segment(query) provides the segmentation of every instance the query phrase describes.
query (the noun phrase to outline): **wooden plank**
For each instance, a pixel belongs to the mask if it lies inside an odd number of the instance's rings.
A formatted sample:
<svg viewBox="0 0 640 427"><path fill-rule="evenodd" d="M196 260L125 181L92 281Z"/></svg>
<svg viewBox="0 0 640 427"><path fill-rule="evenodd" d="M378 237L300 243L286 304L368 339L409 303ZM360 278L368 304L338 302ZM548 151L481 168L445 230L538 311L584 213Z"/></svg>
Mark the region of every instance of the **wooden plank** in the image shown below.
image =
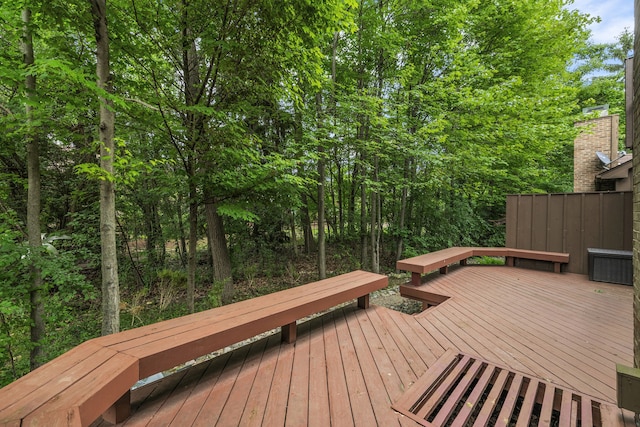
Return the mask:
<svg viewBox="0 0 640 427"><path fill-rule="evenodd" d="M24 423L32 422L36 425L45 421L49 424L53 425L57 416L63 419L77 418L80 423L89 424L95 420L127 391L138 379L138 369L137 360L128 356L103 349L95 353L89 354L87 358L77 363L47 383L46 387L40 387L7 409L8 415L24 419Z"/></svg>
<svg viewBox="0 0 640 427"><path fill-rule="evenodd" d="M424 274L436 270L472 256L473 253L471 248L461 247L452 247L446 249L398 261L396 264L396 269Z"/></svg>
<svg viewBox="0 0 640 427"><path fill-rule="evenodd" d="M459 378L471 362L470 356L464 355L446 377L424 401L420 403L418 407L411 410L419 419L427 419L433 409L442 401L442 397L446 395L448 391L452 388L456 379Z"/></svg>
<svg viewBox="0 0 640 427"><path fill-rule="evenodd" d="M134 400L132 406L133 409L132 416L123 423L128 427L140 427L149 425L152 419L157 416L159 420L163 418L161 410L164 404L170 396L172 391L177 387L187 373L187 370L181 370L159 381L147 385L142 388L152 390L144 395L144 402L137 402ZM136 390L133 391L132 396L136 395Z"/></svg>
<svg viewBox="0 0 640 427"><path fill-rule="evenodd" d="M602 424L603 426L612 427L625 427L625 419L623 416L622 410L618 408L613 405L607 404L600 404L600 412Z"/></svg>
<svg viewBox="0 0 640 427"><path fill-rule="evenodd" d="M559 427L571 427L573 403L572 395L571 391L563 390L562 393L561 405L560 410Z"/></svg>
<svg viewBox="0 0 640 427"><path fill-rule="evenodd" d="M262 339L251 344L250 352L245 360L233 385L220 415L220 419L219 423L222 425L239 425L244 410L247 405L248 399L257 376L259 375L258 371L268 339Z"/></svg>
<svg viewBox="0 0 640 427"><path fill-rule="evenodd" d="M336 324L327 319L324 329L325 333L324 335L326 352L326 361L328 369L327 374L329 399L330 413L332 423L342 422L345 426L350 426L354 425L354 420L351 409L350 397L345 375L345 369L342 359L340 342L336 330Z"/></svg>
<svg viewBox="0 0 640 427"><path fill-rule="evenodd" d="M450 348L428 369L426 373L415 381L408 392L404 393L402 397L394 402L393 406L395 410L402 412L408 409L412 410L412 406L431 384L440 383L459 362L458 353L456 350Z"/></svg>
<svg viewBox="0 0 640 427"><path fill-rule="evenodd" d="M292 369L291 374L291 381L289 387L289 395L286 408L286 418L284 423L279 425L294 426L308 425L309 378L309 334L307 329L306 333L300 336L296 342ZM308 322L300 325L302 330L303 325L308 328Z"/></svg>
<svg viewBox="0 0 640 427"><path fill-rule="evenodd" d="M556 388L552 385L547 383L545 388L541 411L540 413L538 427L548 427L551 425L552 413L554 404L555 394Z"/></svg>
<svg viewBox="0 0 640 427"><path fill-rule="evenodd" d="M324 330L323 323L328 316L323 316L312 320L310 326L310 346L309 355L310 359L309 390L309 426L326 426L331 424L328 387L327 372L327 363L324 339Z"/></svg>
<svg viewBox="0 0 640 427"><path fill-rule="evenodd" d="M248 345L239 348L238 350L233 352L227 363L223 369L215 384L215 391L208 395L192 425L195 426L208 426L215 425L220 416L230 393L240 373L245 360L248 355L252 345Z"/></svg>
<svg viewBox="0 0 640 427"><path fill-rule="evenodd" d="M373 306L371 310L347 313L345 312L350 335L360 364L363 376L370 398L371 404L377 422L373 425L388 426L399 425L398 417L389 409L391 400L380 369L376 363L375 358L383 359L377 354L385 350L382 347L377 345L375 340L370 339L370 335L364 332L363 327L368 327L374 321L368 316L374 311L379 311L380 309ZM382 327L376 324L376 328Z"/></svg>
<svg viewBox="0 0 640 427"><path fill-rule="evenodd" d="M593 426L593 405L590 399L583 396L580 402L580 418L582 426Z"/></svg>
<svg viewBox="0 0 640 427"><path fill-rule="evenodd" d="M453 413L459 401L475 379L483 365L483 362L479 360L475 360L469 368L458 384L448 397L446 402L440 409L432 422L435 425L443 425Z"/></svg>
<svg viewBox="0 0 640 427"><path fill-rule="evenodd" d="M393 359L397 370L407 372L401 378L409 378L411 383L426 371L427 367L419 353L415 351L413 345L403 332L394 328L386 327L383 329L388 332L384 335L394 341L388 345L397 348L397 352L388 353L397 356ZM392 327L396 325L390 317L391 310L376 310L369 315L373 318L378 317L377 322ZM407 368L400 368L405 366Z"/></svg>
<svg viewBox="0 0 640 427"><path fill-rule="evenodd" d="M280 342L277 335L271 335L268 339L266 350L262 356L258 370L258 373L252 387L245 406L242 417L238 425L249 427L253 426L258 427L263 425L263 418L265 413L270 391L274 380L274 375L281 347Z"/></svg>
<svg viewBox="0 0 640 427"><path fill-rule="evenodd" d="M197 366L205 369L203 375L196 381L188 382L181 380L176 387L180 384L191 385L192 390L187 399L184 400L174 418L186 425L193 425L200 412L212 393L225 368L228 364L233 353L229 352L216 357ZM126 424L128 427L132 420L144 419L151 417L137 416L142 414L134 414ZM173 399L172 392L168 392L166 399ZM157 411L163 412L163 407L159 404Z"/></svg>
<svg viewBox="0 0 640 427"><path fill-rule="evenodd" d="M523 378L522 374L516 373L513 378L510 384L506 399L503 403L497 419L495 426L498 427L504 427L508 426L514 410L520 390L522 384Z"/></svg>
<svg viewBox="0 0 640 427"><path fill-rule="evenodd" d="M270 389L263 419L263 425L268 426L281 426L285 424L290 384L292 376L293 363L295 352L295 346L283 346L280 350L276 364L275 372L273 376L274 380ZM307 321L300 325L301 333L304 331Z"/></svg>
<svg viewBox="0 0 640 427"><path fill-rule="evenodd" d="M486 400L477 416L473 426L476 427L485 427L489 421L491 415L494 411L499 400L501 394L507 382L509 372L505 369L501 370L488 395Z"/></svg>
<svg viewBox="0 0 640 427"><path fill-rule="evenodd" d="M453 421L451 425L456 426L463 426L467 424L472 413L479 403L482 396L486 391L490 381L496 371L496 368L492 366L487 366L482 375L473 389L473 391L466 400L455 419Z"/></svg>
<svg viewBox="0 0 640 427"><path fill-rule="evenodd" d="M376 310L371 310L366 312L367 321L361 322L362 331L367 338L369 346L378 350L372 353L378 369L381 373L392 403L405 392L404 384L408 384L414 382L417 378L409 366L407 360L395 341L392 336L392 331L389 331L384 323L379 321L379 317L376 313ZM364 318L365 311L356 314L357 317ZM379 327L373 327L375 323Z"/></svg>
<svg viewBox="0 0 640 427"><path fill-rule="evenodd" d="M66 388L74 378L79 378L83 373L85 367L90 367L93 362L102 363L110 354L99 354L102 348L90 341L80 345L69 352L63 357L57 358L40 367L29 375L24 376L1 389L0 397L0 424L7 423L12 420L19 420ZM77 368L81 363L81 369Z"/></svg>
<svg viewBox="0 0 640 427"><path fill-rule="evenodd" d="M510 248L504 247L474 247L472 250L474 257L478 256L499 257L505 257L509 255Z"/></svg>
<svg viewBox="0 0 640 427"><path fill-rule="evenodd" d="M422 360L426 368L432 366L436 361L446 350L425 330L416 322L414 317L406 314L397 312L394 310L376 310L380 315L381 320L387 319L395 324L389 326L389 328L403 334L414 349L414 351ZM421 373L415 372L418 377L422 376L424 372Z"/></svg>
<svg viewBox="0 0 640 427"><path fill-rule="evenodd" d="M169 425L173 422L178 419L178 414L190 399L194 391L194 387L207 371L209 363L205 362L191 367L178 374L173 374L177 379L169 378L165 378L160 382L167 382L167 387L161 387L165 391L156 397L158 403L156 407L156 411L149 417L151 425Z"/></svg>
<svg viewBox="0 0 640 427"><path fill-rule="evenodd" d="M524 398L518 418L516 425L516 427L528 427L530 422L537 396L540 383L537 379L532 378L529 382L525 391Z"/></svg>

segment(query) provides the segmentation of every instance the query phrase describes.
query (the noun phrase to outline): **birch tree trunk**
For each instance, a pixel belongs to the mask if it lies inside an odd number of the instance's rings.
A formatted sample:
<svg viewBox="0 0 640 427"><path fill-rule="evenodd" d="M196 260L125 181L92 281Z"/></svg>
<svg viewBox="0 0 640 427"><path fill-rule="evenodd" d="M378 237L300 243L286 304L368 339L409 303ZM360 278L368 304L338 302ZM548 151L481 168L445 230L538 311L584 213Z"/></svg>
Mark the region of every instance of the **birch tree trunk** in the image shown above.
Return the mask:
<svg viewBox="0 0 640 427"><path fill-rule="evenodd" d="M41 208L41 195L39 149L39 137L33 125L33 106L36 95L36 79L34 74L27 74L25 78L26 97L28 101L25 106L28 129L26 138L28 187L27 198L27 227L28 241L35 260L39 256L42 244L40 223L39 219ZM30 337L33 347L30 353L30 369L33 370L42 364L44 352L40 342L44 334L45 327L43 318L44 310L44 304L42 298L42 278L40 269L34 261L31 266L32 286L30 293L30 314L31 320ZM31 23L31 13L30 9L23 9L22 14L22 19L24 26L22 47L23 53L23 61L27 69L33 66L35 60L34 56L32 34L30 27Z"/></svg>
<svg viewBox="0 0 640 427"><path fill-rule="evenodd" d="M100 151L100 165L108 179L101 180L100 193L100 218L102 277L102 336L118 332L120 327L120 315L119 306L120 300L116 240L115 189L113 178L113 159L115 150L114 139L115 116L112 102L106 98L100 96L100 122L99 129ZM109 59L109 41L106 8L106 0L90 0L96 40L96 70L98 87L109 93L112 92Z"/></svg>

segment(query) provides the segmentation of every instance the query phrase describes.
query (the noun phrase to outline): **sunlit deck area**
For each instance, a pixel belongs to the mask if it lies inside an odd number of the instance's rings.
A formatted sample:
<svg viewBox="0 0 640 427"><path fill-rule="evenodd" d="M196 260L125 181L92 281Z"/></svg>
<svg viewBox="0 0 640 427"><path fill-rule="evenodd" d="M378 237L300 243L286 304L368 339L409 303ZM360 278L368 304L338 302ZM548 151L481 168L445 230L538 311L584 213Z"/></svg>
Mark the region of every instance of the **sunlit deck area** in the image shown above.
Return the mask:
<svg viewBox="0 0 640 427"><path fill-rule="evenodd" d="M588 281L586 276L566 273L560 274L502 266L470 266L454 268L446 275L432 274L418 289L451 298L417 315L408 315L375 305L366 310L358 310L355 305L338 309L300 325L296 344L282 344L278 333L132 391L133 414L121 426L151 425L251 426L308 425L416 426L416 422L393 410L391 406L407 392L448 349L463 352L559 386L575 390L616 406L616 363L632 364L633 348L632 287ZM604 425L632 425L631 416L615 409L617 423Z"/></svg>

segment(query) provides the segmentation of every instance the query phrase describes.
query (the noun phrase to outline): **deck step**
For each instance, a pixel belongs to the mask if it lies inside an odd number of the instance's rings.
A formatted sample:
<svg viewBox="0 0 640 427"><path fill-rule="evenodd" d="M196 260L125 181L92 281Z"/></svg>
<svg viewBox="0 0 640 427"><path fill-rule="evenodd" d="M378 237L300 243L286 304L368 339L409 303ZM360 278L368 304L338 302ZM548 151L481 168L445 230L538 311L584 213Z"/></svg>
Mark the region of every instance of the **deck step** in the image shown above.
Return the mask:
<svg viewBox="0 0 640 427"><path fill-rule="evenodd" d="M422 425L428 427L457 426L548 426L552 425L567 426L594 426L598 427L625 426L621 411L613 405L584 394L470 355L448 349L401 398L392 405L393 409Z"/></svg>

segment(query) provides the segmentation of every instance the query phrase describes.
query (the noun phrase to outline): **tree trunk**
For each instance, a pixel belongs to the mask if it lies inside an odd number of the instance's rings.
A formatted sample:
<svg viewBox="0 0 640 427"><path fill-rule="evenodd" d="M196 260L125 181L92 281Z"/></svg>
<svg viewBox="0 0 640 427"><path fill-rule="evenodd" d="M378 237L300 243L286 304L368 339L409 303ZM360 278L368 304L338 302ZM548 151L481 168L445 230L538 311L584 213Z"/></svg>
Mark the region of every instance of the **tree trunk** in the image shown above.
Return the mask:
<svg viewBox="0 0 640 427"><path fill-rule="evenodd" d="M193 175L190 175L189 184L189 238L188 261L187 284L187 304L189 312L192 313L195 311L195 282L197 262L197 245L198 235L197 231L198 221L198 212L197 191L196 186L193 180ZM191 164L187 168L192 169ZM193 174L192 170L189 174Z"/></svg>
<svg viewBox="0 0 640 427"><path fill-rule="evenodd" d="M373 189L371 193L371 219L370 217L371 225L370 235L371 237L371 271L378 274L380 270L380 229L381 225L379 220L381 207L380 204L380 196L377 189ZM377 183L378 179L378 157L374 155L373 178L374 183Z"/></svg>
<svg viewBox="0 0 640 427"><path fill-rule="evenodd" d="M326 278L326 270L325 225L325 202L324 198L325 196L324 192L325 166L323 159L318 159L318 184L317 188L318 194L318 267L319 279L323 279ZM320 156L324 155L322 147L319 147L318 151Z"/></svg>
<svg viewBox="0 0 640 427"><path fill-rule="evenodd" d="M217 213L217 204L208 200L205 205L207 224L211 246L211 252L213 264L213 276L216 286L222 285L222 303L227 304L231 303L234 295L234 291L231 262L226 239L222 217Z"/></svg>
<svg viewBox="0 0 640 427"><path fill-rule="evenodd" d="M203 121L198 113L191 111L186 111L182 122L186 130L187 148L187 153L186 171L189 183L189 243L187 289L187 303L190 313L195 311L195 281L197 264L198 214L198 198L196 180L196 175L198 171L198 159L197 150L203 130ZM186 107L194 107L197 103L197 95L201 82L198 67L197 53L190 26L190 18L188 14L188 1L182 1L182 23L181 45L182 53L182 70L184 82L184 99Z"/></svg>
<svg viewBox="0 0 640 427"><path fill-rule="evenodd" d="M183 219L182 212L182 206L183 200L182 195L180 192L177 197L176 213L177 217L179 236L176 243L182 266L185 267L187 266L186 260L187 258L187 252L185 232Z"/></svg>
<svg viewBox="0 0 640 427"><path fill-rule="evenodd" d="M30 292L30 314L31 322L30 335L32 347L30 354L30 367L33 371L42 364L44 352L41 342L45 331L44 318L44 304L42 298L42 280L41 271L35 260L39 257L42 244L40 222L39 217L41 209L41 195L39 149L39 138L33 124L33 102L27 102L25 107L28 126L28 131L26 136L28 189L27 194L27 228L28 240L33 259L30 269L32 277L32 286ZM28 70L34 65L34 56L31 27L31 12L28 8L21 11L24 28L22 44L24 63ZM30 101L34 100L36 95L36 80L34 74L27 74L25 78L26 97Z"/></svg>
<svg viewBox="0 0 640 427"><path fill-rule="evenodd" d="M115 201L115 191L113 179L113 159L115 151L114 138L115 117L112 102L100 96L100 115L99 138L101 144L100 153L100 166L109 178L101 181L100 190L100 217L102 268L102 336L118 332L120 327L120 314L119 307L120 303L116 238ZM106 8L106 0L90 0L94 25L96 44L96 70L98 87L107 92L112 92L109 59L109 41Z"/></svg>
<svg viewBox="0 0 640 427"><path fill-rule="evenodd" d="M400 210L398 216L398 236L396 252L396 262L402 258L403 244L405 229L405 222L406 210L408 194L408 186L409 170L411 166L411 160L407 157L404 163L404 171L403 176L404 180L402 188L401 198L400 205Z"/></svg>
<svg viewBox="0 0 640 427"><path fill-rule="evenodd" d="M291 242L294 258L298 258L297 232L296 231L295 210L291 209L289 213L290 224Z"/></svg>
<svg viewBox="0 0 640 427"><path fill-rule="evenodd" d="M317 203L318 211L318 269L319 279L323 279L326 278L326 264L325 231L325 158L324 147L321 142L318 146L318 172L317 193L318 199ZM318 118L318 128L322 128L322 120L323 120L321 112L322 104L322 98L319 92L316 97L316 103Z"/></svg>
<svg viewBox="0 0 640 427"><path fill-rule="evenodd" d="M301 220L303 232L305 251L306 254L309 255L314 251L314 241L313 234L311 226L311 221L308 204L308 196L303 193L301 197L302 202L301 213Z"/></svg>
<svg viewBox="0 0 640 427"><path fill-rule="evenodd" d="M361 268L366 268L367 262L366 263L367 255L367 229L366 206L367 197L366 184L364 178L364 172L363 174L363 178L360 185L361 194L360 213L360 243L361 249L360 260ZM364 164L365 158L364 152L361 156L362 163Z"/></svg>

